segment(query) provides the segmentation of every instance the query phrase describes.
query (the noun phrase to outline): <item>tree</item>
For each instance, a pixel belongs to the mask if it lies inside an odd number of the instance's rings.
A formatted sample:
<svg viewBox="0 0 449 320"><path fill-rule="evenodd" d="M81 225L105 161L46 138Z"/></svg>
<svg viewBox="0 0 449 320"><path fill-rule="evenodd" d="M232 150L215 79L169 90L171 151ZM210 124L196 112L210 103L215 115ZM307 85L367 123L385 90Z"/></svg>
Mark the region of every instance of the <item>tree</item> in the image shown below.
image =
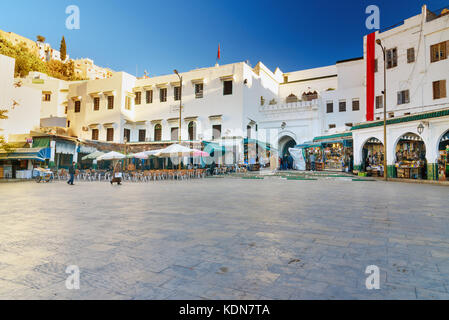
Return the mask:
<svg viewBox="0 0 449 320"><path fill-rule="evenodd" d="M11 152L13 149L11 145L7 143L6 142L3 136L0 136L0 150L4 150L8 152ZM7 119L8 119L7 112L7 110L0 110L0 120Z"/></svg>
<svg viewBox="0 0 449 320"><path fill-rule="evenodd" d="M67 50L65 38L63 35L60 46L60 57L62 62L65 62L67 55Z"/></svg>
<svg viewBox="0 0 449 320"><path fill-rule="evenodd" d="M46 39L44 36L38 35L37 37L37 41L43 43L47 40Z"/></svg>

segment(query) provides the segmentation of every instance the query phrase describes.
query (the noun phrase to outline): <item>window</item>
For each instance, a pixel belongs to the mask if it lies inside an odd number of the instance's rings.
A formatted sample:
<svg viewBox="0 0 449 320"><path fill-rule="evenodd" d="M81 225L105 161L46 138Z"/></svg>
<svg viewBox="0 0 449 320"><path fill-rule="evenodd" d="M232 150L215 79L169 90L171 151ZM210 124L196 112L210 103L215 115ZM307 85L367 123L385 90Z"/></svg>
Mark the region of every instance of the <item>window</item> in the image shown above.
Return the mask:
<svg viewBox="0 0 449 320"><path fill-rule="evenodd" d="M142 100L141 101L142 95L142 93L140 92L135 92L135 105L140 105Z"/></svg>
<svg viewBox="0 0 449 320"><path fill-rule="evenodd" d="M100 107L100 99L99 97L95 97L93 101L94 103L94 111L99 111Z"/></svg>
<svg viewBox="0 0 449 320"><path fill-rule="evenodd" d="M437 81L433 82L433 99L438 99L445 98L447 97L446 92L446 80L439 80L441 81Z"/></svg>
<svg viewBox="0 0 449 320"><path fill-rule="evenodd" d="M288 83L289 79L289 77L288 76L284 76L284 83Z"/></svg>
<svg viewBox="0 0 449 320"><path fill-rule="evenodd" d="M174 100L176 101L180 101L181 99L181 87L174 87Z"/></svg>
<svg viewBox="0 0 449 320"><path fill-rule="evenodd" d="M409 90L405 90L398 92L397 97L397 105L406 104L410 102L409 97Z"/></svg>
<svg viewBox="0 0 449 320"><path fill-rule="evenodd" d="M76 102L75 100L75 113L80 113L81 111L81 101L77 100Z"/></svg>
<svg viewBox="0 0 449 320"><path fill-rule="evenodd" d="M127 96L125 98L125 109L127 110L131 110L131 97Z"/></svg>
<svg viewBox="0 0 449 320"><path fill-rule="evenodd" d="M145 142L146 140L146 130L142 129L143 130L139 130L139 142Z"/></svg>
<svg viewBox="0 0 449 320"><path fill-rule="evenodd" d="M97 129L92 129L92 140L97 141L99 138L99 130Z"/></svg>
<svg viewBox="0 0 449 320"><path fill-rule="evenodd" d="M114 96L108 96L108 109L113 109L114 107Z"/></svg>
<svg viewBox="0 0 449 320"><path fill-rule="evenodd" d="M407 63L411 63L415 62L415 50L414 48L410 48L408 49L407 50Z"/></svg>
<svg viewBox="0 0 449 320"><path fill-rule="evenodd" d="M156 124L158 125L155 125L154 130L154 141L161 141L162 139L162 126L160 124Z"/></svg>
<svg viewBox="0 0 449 320"><path fill-rule="evenodd" d="M195 141L196 139L196 125L193 121L189 123L188 127L189 141Z"/></svg>
<svg viewBox="0 0 449 320"><path fill-rule="evenodd" d="M130 139L131 133L130 129L124 129L124 138L125 142L130 142Z"/></svg>
<svg viewBox="0 0 449 320"><path fill-rule="evenodd" d="M47 93L43 94L43 101L48 102L52 101L51 100L51 94Z"/></svg>
<svg viewBox="0 0 449 320"><path fill-rule="evenodd" d="M146 103L149 104L153 103L153 90L150 90L146 91Z"/></svg>
<svg viewBox="0 0 449 320"><path fill-rule="evenodd" d="M431 46L431 63L439 61L444 60L447 58L447 42L442 42Z"/></svg>
<svg viewBox="0 0 449 320"><path fill-rule="evenodd" d="M379 109L383 108L383 104L384 98L383 96L376 96L376 109Z"/></svg>
<svg viewBox="0 0 449 320"><path fill-rule="evenodd" d="M178 127L174 127L172 128L171 129L171 140L173 141L177 141L179 139L178 130L179 132Z"/></svg>
<svg viewBox="0 0 449 320"><path fill-rule="evenodd" d="M202 83L197 83L199 84L195 84L195 96L197 99L202 98L203 98L203 94L204 84Z"/></svg>
<svg viewBox="0 0 449 320"><path fill-rule="evenodd" d="M247 128L247 138L250 139L251 139L251 133L252 129L250 125L248 125Z"/></svg>
<svg viewBox="0 0 449 320"><path fill-rule="evenodd" d="M346 101L340 101L339 104L339 112L346 112Z"/></svg>
<svg viewBox="0 0 449 320"><path fill-rule="evenodd" d="M386 55L387 69L389 69L393 68L397 66L397 48L392 48L394 49L389 49L386 51Z"/></svg>
<svg viewBox="0 0 449 320"><path fill-rule="evenodd" d="M64 113L67 115L68 109L67 105L66 104Z"/></svg>
<svg viewBox="0 0 449 320"><path fill-rule="evenodd" d="M329 124L329 129L333 129L337 127L336 126L335 124Z"/></svg>
<svg viewBox="0 0 449 320"><path fill-rule="evenodd" d="M333 113L333 102L327 102L327 113Z"/></svg>
<svg viewBox="0 0 449 320"><path fill-rule="evenodd" d="M69 122L71 121L67 121L67 127L69 128L71 123Z"/></svg>
<svg viewBox="0 0 449 320"><path fill-rule="evenodd" d="M161 88L160 91L160 102L166 102L167 100L167 88Z"/></svg>
<svg viewBox="0 0 449 320"><path fill-rule="evenodd" d="M107 141L110 142L114 140L114 129L112 128L107 128Z"/></svg>
<svg viewBox="0 0 449 320"><path fill-rule="evenodd" d="M389 118L394 118L394 112L389 112L388 115Z"/></svg>
<svg viewBox="0 0 449 320"><path fill-rule="evenodd" d="M377 73L378 71L378 59L375 59L374 64L374 72Z"/></svg>
<svg viewBox="0 0 449 320"><path fill-rule="evenodd" d="M228 80L223 82L223 95L232 95L233 93L233 82L232 80Z"/></svg>
<svg viewBox="0 0 449 320"><path fill-rule="evenodd" d="M353 127L353 123L346 123L345 126L349 127Z"/></svg>
<svg viewBox="0 0 449 320"><path fill-rule="evenodd" d="M360 104L359 99L354 99L352 102L352 110L355 111L359 111L360 109Z"/></svg>
<svg viewBox="0 0 449 320"><path fill-rule="evenodd" d="M213 128L213 140L215 140L221 138L221 130L222 126L220 125L213 125L212 130Z"/></svg>

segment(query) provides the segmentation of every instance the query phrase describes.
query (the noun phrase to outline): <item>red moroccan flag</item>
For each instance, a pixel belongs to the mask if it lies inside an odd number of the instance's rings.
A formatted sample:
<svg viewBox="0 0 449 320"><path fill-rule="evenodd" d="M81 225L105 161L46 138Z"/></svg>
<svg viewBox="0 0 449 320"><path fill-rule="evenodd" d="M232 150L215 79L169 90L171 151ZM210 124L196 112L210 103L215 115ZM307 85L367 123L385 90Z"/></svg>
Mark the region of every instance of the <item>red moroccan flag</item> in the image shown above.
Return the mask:
<svg viewBox="0 0 449 320"><path fill-rule="evenodd" d="M221 50L220 45L219 43L218 50L217 60L220 60L221 58Z"/></svg>
<svg viewBox="0 0 449 320"><path fill-rule="evenodd" d="M374 119L375 82L375 33L370 33L372 34L368 34L367 39L366 68L366 80L367 78L366 85L366 121L373 121Z"/></svg>

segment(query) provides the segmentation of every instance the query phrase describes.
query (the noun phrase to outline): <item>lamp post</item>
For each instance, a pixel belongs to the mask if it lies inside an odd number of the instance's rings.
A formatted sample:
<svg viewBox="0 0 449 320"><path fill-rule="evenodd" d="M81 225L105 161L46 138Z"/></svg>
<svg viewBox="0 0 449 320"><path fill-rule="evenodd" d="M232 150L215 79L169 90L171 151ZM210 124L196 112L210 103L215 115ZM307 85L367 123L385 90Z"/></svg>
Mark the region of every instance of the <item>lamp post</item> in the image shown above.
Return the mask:
<svg viewBox="0 0 449 320"><path fill-rule="evenodd" d="M179 99L180 103L179 110L179 126L178 130L179 144L181 144L182 139L181 130L182 120L181 122L182 112L182 82L183 78L182 77L176 69L175 68L174 72L179 78L180 82L179 91ZM181 161L179 158L179 170L181 170Z"/></svg>
<svg viewBox="0 0 449 320"><path fill-rule="evenodd" d="M386 87L387 83L386 78L386 50L382 43L380 39L377 39L376 42L382 49L383 54L384 66L384 92L383 90L384 98L384 180L388 182L388 177L387 156L387 128L386 130L387 122L386 114L387 100L387 94Z"/></svg>

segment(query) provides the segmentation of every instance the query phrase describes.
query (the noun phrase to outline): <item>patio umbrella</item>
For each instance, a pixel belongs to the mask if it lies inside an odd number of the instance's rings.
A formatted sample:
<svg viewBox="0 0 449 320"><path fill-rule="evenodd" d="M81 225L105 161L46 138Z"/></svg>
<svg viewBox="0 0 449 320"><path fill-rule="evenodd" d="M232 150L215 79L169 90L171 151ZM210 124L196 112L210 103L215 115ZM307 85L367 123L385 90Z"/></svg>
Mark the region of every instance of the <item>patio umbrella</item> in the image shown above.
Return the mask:
<svg viewBox="0 0 449 320"><path fill-rule="evenodd" d="M99 157L105 154L105 153L98 151L96 151L88 155L83 157L82 159L83 161L86 160L95 160Z"/></svg>
<svg viewBox="0 0 449 320"><path fill-rule="evenodd" d="M193 156L196 157L209 157L210 155L209 153L204 151L193 149Z"/></svg>
<svg viewBox="0 0 449 320"><path fill-rule="evenodd" d="M178 144L174 144L164 149L160 150L160 152L156 153L155 156L164 158L171 157L191 157L194 152L194 150L183 146Z"/></svg>
<svg viewBox="0 0 449 320"><path fill-rule="evenodd" d="M141 152L139 153L128 155L128 158L133 158L138 159L145 160L149 158L149 155L145 152Z"/></svg>
<svg viewBox="0 0 449 320"><path fill-rule="evenodd" d="M97 161L114 160L121 160L125 158L126 158L126 156L120 153L113 151L98 157L97 160Z"/></svg>

